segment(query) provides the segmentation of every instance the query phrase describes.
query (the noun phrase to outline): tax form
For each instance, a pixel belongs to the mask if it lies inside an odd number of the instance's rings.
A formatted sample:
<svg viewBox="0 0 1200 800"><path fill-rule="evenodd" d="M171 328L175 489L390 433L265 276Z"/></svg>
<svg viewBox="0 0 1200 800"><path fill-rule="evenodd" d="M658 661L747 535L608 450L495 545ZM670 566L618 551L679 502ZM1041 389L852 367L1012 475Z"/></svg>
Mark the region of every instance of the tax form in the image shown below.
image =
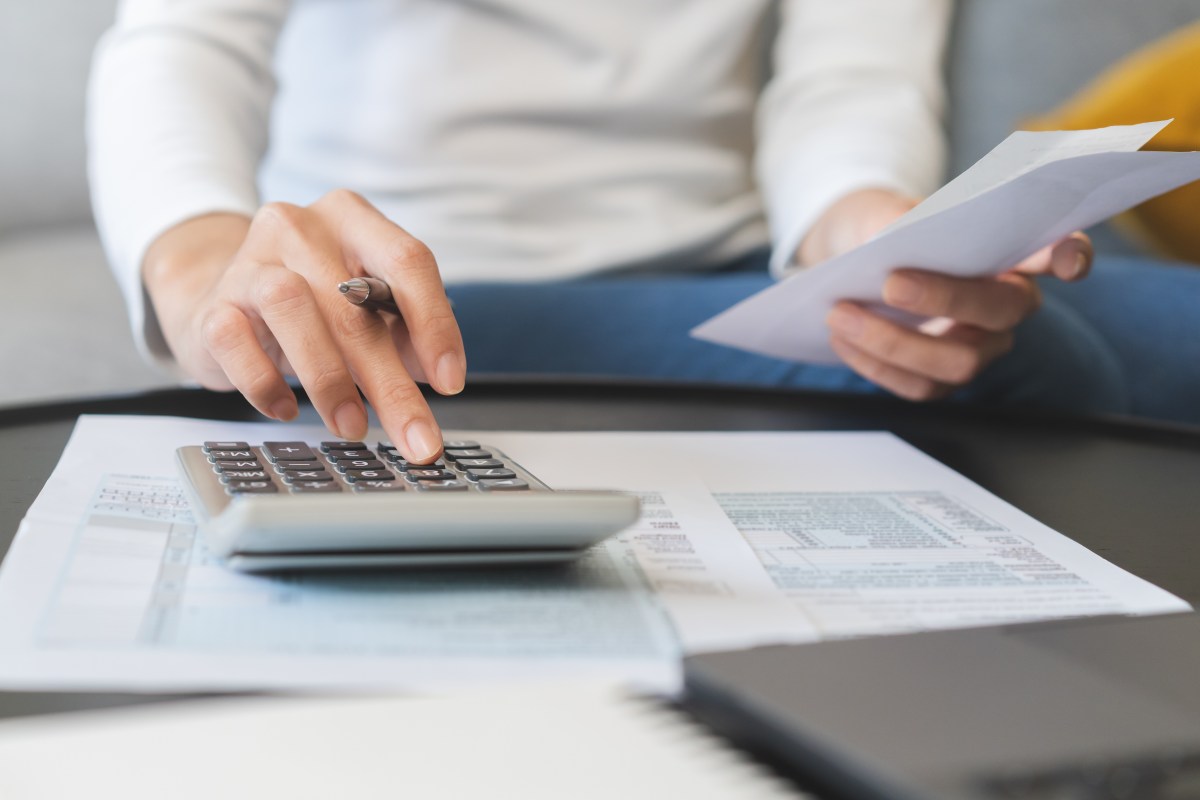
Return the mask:
<svg viewBox="0 0 1200 800"><path fill-rule="evenodd" d="M175 448L234 433L257 442L298 435L317 442L329 434L316 427L218 423L180 419L82 417L48 483L28 513L0 570L0 684L12 688L46 687L154 691L302 689L435 693L484 683L535 683L566 678L604 680L670 692L678 685L678 645L670 622L642 579L635 562L617 541L594 548L567 569L458 570L252 576L225 569L210 555L192 520L174 464Z"/></svg>
<svg viewBox="0 0 1200 800"><path fill-rule="evenodd" d="M639 523L597 548L571 572L524 570L276 577L236 574L213 562L191 522L173 466L174 448L207 440L322 439L320 428L162 418L82 416L56 470L31 508L0 571L0 688L153 691L244 689L398 690L425 694L479 684L574 679L603 680L669 692L677 688L679 654L766 644L1090 614L1184 611L1188 605L1042 525L889 433L542 433L495 431L451 432L493 443L556 489L605 488L636 492L644 505Z"/></svg>
<svg viewBox="0 0 1200 800"><path fill-rule="evenodd" d="M1183 601L1121 569L1051 529L893 435L882 432L512 434L482 433L510 453L519 452L549 481L567 485L604 478L616 488L657 485L670 510L651 511L638 526L618 536L633 547L648 581L672 615L686 652L856 636L1107 613L1162 613L1189 609ZM564 454L587 452L586 465Z"/></svg>
<svg viewBox="0 0 1200 800"><path fill-rule="evenodd" d="M978 277L1006 271L1027 257L1075 231L1086 228L1172 189L1200 180L1200 152L1135 152L1167 125L1166 121L1083 131L1016 132L977 163L865 244L827 261L802 270L722 312L692 330L697 338L788 360L832 364L839 362L829 345L825 317L834 303L845 298L871 305L897 321L916 326L925 320L882 306L882 284L894 268L913 267L966 277Z"/></svg>

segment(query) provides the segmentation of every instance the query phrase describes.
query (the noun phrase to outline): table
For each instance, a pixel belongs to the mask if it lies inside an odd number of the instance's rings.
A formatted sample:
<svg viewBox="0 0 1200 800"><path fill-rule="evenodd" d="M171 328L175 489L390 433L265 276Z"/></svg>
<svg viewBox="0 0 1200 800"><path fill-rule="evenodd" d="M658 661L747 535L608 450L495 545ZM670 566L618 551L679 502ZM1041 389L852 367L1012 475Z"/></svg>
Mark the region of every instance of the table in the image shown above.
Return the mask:
<svg viewBox="0 0 1200 800"><path fill-rule="evenodd" d="M1200 572L1193 557L1200 549L1200 428L1042 414L1020 414L941 404L917 405L882 397L717 386L594 380L476 379L465 393L453 398L430 397L438 421L447 429L590 430L889 430L1023 510L1122 567L1200 607ZM260 419L238 395L180 390L0 410L0 527L0 551L6 551L21 519L55 465L79 413L166 414L238 421ZM145 702L155 698L124 694L0 693L0 717ZM320 422L312 408L302 403L301 421Z"/></svg>

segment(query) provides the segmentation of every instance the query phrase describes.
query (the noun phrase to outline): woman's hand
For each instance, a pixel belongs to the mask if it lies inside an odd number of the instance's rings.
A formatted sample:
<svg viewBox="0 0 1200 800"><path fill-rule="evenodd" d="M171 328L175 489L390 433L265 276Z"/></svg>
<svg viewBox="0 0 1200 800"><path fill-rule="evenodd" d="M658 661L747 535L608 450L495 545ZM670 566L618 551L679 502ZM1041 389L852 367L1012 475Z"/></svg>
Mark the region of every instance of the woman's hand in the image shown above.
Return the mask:
<svg viewBox="0 0 1200 800"><path fill-rule="evenodd" d="M142 274L169 348L184 371L210 390L239 390L262 414L285 421L298 414L297 401L284 376L296 376L329 430L339 438L353 440L365 437L368 422L359 388L374 407L387 434L407 459L424 463L440 455L443 437L415 381L426 380L442 394L456 394L464 387L466 365L462 339L431 251L356 194L338 189L307 208L281 203L267 204L251 219L225 213L192 219L166 232L148 249ZM366 274L386 281L403 316L373 313L347 302L337 289L337 283Z"/></svg>
<svg viewBox="0 0 1200 800"><path fill-rule="evenodd" d="M1014 328L1040 307L1041 296L1032 276L1048 273L1068 282L1085 277L1094 258L1091 242L1084 233L1075 233L996 277L963 278L912 268L895 270L883 286L883 300L888 306L931 319L915 331L881 316L854 302L838 302L827 317L833 351L858 374L902 397L915 400L938 399L971 382L989 364L1012 348ZM799 251L802 263L815 263L862 244L915 205L917 201L882 190L866 190L846 196L828 210L806 238Z"/></svg>

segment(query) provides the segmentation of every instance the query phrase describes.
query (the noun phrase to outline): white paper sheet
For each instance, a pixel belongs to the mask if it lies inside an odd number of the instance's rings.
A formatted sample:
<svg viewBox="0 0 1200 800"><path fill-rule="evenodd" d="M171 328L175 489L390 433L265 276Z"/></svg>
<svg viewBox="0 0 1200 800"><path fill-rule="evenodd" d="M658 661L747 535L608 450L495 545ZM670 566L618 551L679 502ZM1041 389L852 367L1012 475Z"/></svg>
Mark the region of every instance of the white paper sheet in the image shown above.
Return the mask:
<svg viewBox="0 0 1200 800"><path fill-rule="evenodd" d="M1087 131L1014 133L975 165L867 243L851 251L799 272L735 305L696 327L691 333L698 338L789 360L831 364L839 361L829 346L825 316L837 300L849 299L877 306L882 303L882 284L895 268L914 267L967 277L997 274L1076 230L1086 228L1172 189L1200 179L1200 152L1134 152L1168 123L1157 122ZM914 325L923 321L887 308L889 317Z"/></svg>
<svg viewBox="0 0 1200 800"><path fill-rule="evenodd" d="M573 684L467 693L435 698L360 697L218 699L0 721L0 797L16 800L91 798L131 800L212 800L216 798L285 798L292 800L431 798L487 798L491 800L626 800L672 798L692 800L800 800L807 797L679 714L604 686Z"/></svg>
<svg viewBox="0 0 1200 800"><path fill-rule="evenodd" d="M455 571L273 577L237 574L215 563L198 535L175 476L174 449L231 434L253 441L302 437L316 442L329 436L318 428L240 425L173 419L83 417L58 466L28 514L0 572L0 683L12 687L43 685L140 690L311 688L427 692L493 682L531 683L566 678L603 679L671 692L678 684L678 647L670 622L643 581L631 554L617 541L595 549L569 570Z"/></svg>
<svg viewBox="0 0 1200 800"><path fill-rule="evenodd" d="M643 568L674 618L688 650L765 641L797 641L1103 613L1158 613L1188 609L1187 604L1095 555L887 432L772 433L689 433L529 434L479 434L502 441L510 454L541 438L546 463L535 462L549 480L580 481L589 477L615 485L630 468L635 482L643 472L685 476L705 486L705 494L681 490L677 503L696 512L686 532L704 566L692 573L705 580L728 582L737 601L724 604L721 617L704 613L710 596L671 585L669 569L639 553ZM738 618L737 608L751 598L765 598L761 582L728 540L728 526L738 530L776 590L789 600L790 611L765 602ZM599 457L581 464L553 453L594 452ZM722 541L726 551L701 551L704 540ZM711 512L711 502L725 512L719 516Z"/></svg>
<svg viewBox="0 0 1200 800"><path fill-rule="evenodd" d="M171 463L174 447L209 440L325 439L321 430L162 418L84 417L0 570L0 686L11 688L102 688L149 691L216 688L396 688L423 693L494 681L594 678L672 689L677 679L674 637L657 612L665 607L685 652L844 636L1100 613L1153 613L1185 610L1186 604L1059 535L887 433L576 433L450 432L493 444L556 488L611 488L639 492L645 507L640 523L597 550L575 584L549 586L530 577L424 575L331 580L318 577L284 580L235 575L211 562L180 503Z"/></svg>

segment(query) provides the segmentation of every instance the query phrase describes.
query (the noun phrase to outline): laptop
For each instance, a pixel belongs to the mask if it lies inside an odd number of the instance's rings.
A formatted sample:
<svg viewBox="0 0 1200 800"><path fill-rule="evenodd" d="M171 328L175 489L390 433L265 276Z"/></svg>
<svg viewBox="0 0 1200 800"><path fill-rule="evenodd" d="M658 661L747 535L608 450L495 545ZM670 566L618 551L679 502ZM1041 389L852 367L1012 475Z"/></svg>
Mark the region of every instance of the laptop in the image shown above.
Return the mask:
<svg viewBox="0 0 1200 800"><path fill-rule="evenodd" d="M835 641L694 656L685 661L685 707L716 730L792 774L825 797L909 799L954 798L1057 800L1096 798L1184 800L1200 797L1200 613L1141 617L1103 617Z"/></svg>

